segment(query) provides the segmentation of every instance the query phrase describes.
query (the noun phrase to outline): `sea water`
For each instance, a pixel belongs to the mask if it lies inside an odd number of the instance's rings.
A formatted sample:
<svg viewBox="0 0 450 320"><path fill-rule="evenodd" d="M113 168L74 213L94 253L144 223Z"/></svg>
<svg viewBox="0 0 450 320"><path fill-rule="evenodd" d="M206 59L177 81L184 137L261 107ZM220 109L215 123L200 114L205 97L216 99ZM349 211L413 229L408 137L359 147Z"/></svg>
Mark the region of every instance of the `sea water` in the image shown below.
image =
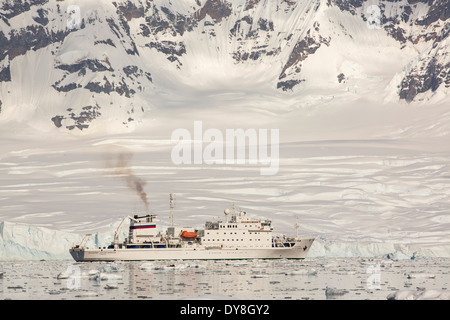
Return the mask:
<svg viewBox="0 0 450 320"><path fill-rule="evenodd" d="M369 258L308 258L304 260L248 260L180 261L89 262L79 263L70 260L56 261L22 261L0 262L0 299L27 300L72 300L76 299L127 300L148 299L153 300L206 299L258 300L314 300L337 299L354 300L417 299L450 299L450 258L428 258L396 260Z"/></svg>

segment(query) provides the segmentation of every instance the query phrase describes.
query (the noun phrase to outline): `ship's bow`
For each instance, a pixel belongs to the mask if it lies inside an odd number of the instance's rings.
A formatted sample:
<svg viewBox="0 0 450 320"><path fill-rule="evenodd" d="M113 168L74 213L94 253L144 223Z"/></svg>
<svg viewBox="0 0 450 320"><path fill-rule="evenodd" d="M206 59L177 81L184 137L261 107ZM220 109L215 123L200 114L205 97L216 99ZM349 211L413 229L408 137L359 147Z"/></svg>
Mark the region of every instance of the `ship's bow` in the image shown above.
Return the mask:
<svg viewBox="0 0 450 320"><path fill-rule="evenodd" d="M314 238L311 238L307 239L300 239L296 241L295 247L298 251L299 249L299 256L302 258L306 258L307 255L315 239Z"/></svg>

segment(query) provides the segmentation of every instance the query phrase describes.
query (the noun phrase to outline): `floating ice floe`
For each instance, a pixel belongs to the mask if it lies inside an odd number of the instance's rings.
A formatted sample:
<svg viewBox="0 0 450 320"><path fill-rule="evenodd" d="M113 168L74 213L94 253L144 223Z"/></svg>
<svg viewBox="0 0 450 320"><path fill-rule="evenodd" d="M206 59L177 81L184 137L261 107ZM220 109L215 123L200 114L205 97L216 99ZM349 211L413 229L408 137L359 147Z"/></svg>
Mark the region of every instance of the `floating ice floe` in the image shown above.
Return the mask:
<svg viewBox="0 0 450 320"><path fill-rule="evenodd" d="M347 290L343 289L332 288L327 286L325 290L325 295L328 297L339 296L344 295L349 292Z"/></svg>
<svg viewBox="0 0 450 320"><path fill-rule="evenodd" d="M317 271L314 269L303 269L301 270L296 270L289 272L291 273L286 273L286 275L306 275L310 276L317 275Z"/></svg>
<svg viewBox="0 0 450 320"><path fill-rule="evenodd" d="M250 277L252 278L269 278L269 275L255 274Z"/></svg>
<svg viewBox="0 0 450 320"><path fill-rule="evenodd" d="M205 268L205 266L196 264L179 264L175 265L173 264L165 267L165 269L169 269L182 270L192 268Z"/></svg>
<svg viewBox="0 0 450 320"><path fill-rule="evenodd" d="M118 268L114 266L108 265L104 266L103 265L100 269L99 267L99 272L109 273L112 272L118 272Z"/></svg>
<svg viewBox="0 0 450 320"><path fill-rule="evenodd" d="M426 273L411 273L406 277L409 279L434 279L435 277L435 275L434 274Z"/></svg>
<svg viewBox="0 0 450 320"><path fill-rule="evenodd" d="M62 272L57 275L57 279L61 280L62 279L67 279L73 274L66 272Z"/></svg>
<svg viewBox="0 0 450 320"><path fill-rule="evenodd" d="M416 257L417 253L415 252L412 253L412 255L408 255L402 252L400 252L396 251L396 252L389 253L383 256L386 258L390 260L396 261L401 260L409 259L414 260Z"/></svg>
<svg viewBox="0 0 450 320"><path fill-rule="evenodd" d="M98 270L93 269L88 272L88 276L94 276L98 274L99 273L101 272Z"/></svg>
<svg viewBox="0 0 450 320"><path fill-rule="evenodd" d="M122 276L119 274L111 273L107 273L101 272L99 273L94 275L89 278L91 280L101 281L106 280L122 280Z"/></svg>
<svg viewBox="0 0 450 320"><path fill-rule="evenodd" d="M387 296L387 300L450 300L450 291L437 290L427 289L420 289L416 291L412 290L399 290L395 292L391 293Z"/></svg>
<svg viewBox="0 0 450 320"><path fill-rule="evenodd" d="M85 292L81 292L74 297L94 297L98 296L98 293L93 291L87 291Z"/></svg>
<svg viewBox="0 0 450 320"><path fill-rule="evenodd" d="M206 268L206 266L199 264L190 264L186 263L176 264L170 264L163 266L158 265L151 262L148 262L141 264L139 268L142 270L183 270L192 268L196 269L201 268Z"/></svg>
<svg viewBox="0 0 450 320"><path fill-rule="evenodd" d="M156 265L155 264L150 262L146 262L146 263L141 264L139 268L142 270L157 270L161 269L161 267Z"/></svg>
<svg viewBox="0 0 450 320"><path fill-rule="evenodd" d="M122 276L118 274L110 273L100 273L100 280L121 280L122 278Z"/></svg>

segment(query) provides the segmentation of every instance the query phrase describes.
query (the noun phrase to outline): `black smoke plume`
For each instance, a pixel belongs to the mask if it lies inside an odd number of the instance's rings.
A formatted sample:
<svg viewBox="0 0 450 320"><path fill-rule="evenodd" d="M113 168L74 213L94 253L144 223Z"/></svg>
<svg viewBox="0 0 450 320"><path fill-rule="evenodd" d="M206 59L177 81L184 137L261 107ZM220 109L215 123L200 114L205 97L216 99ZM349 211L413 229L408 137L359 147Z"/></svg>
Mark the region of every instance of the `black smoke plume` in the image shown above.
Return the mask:
<svg viewBox="0 0 450 320"><path fill-rule="evenodd" d="M144 203L148 213L149 205L146 192L144 190L144 186L147 184L144 180L136 176L130 168L128 164L132 156L128 153L119 153L116 158L114 162L108 161L108 166L114 169L115 173L125 180L126 183L129 188L135 191L140 198Z"/></svg>

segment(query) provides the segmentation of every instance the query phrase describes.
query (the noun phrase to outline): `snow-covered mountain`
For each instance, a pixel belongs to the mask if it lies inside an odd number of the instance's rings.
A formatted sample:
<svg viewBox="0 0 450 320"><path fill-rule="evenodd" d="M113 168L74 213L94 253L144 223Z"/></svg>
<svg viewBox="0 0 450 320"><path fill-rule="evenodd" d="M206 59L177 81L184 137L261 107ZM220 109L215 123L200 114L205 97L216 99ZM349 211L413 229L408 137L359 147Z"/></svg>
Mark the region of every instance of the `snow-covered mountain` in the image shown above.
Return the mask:
<svg viewBox="0 0 450 320"><path fill-rule="evenodd" d="M188 101L195 103L194 94L229 88L250 92L261 92L276 99L273 108L283 112L302 101L307 90L317 90L321 95L353 100L362 96L374 96L378 102L414 103L430 99L445 99L450 85L450 60L448 42L450 13L447 0L316 0L306 1L284 0L119 0L115 1L35 0L1 0L0 5L0 119L7 121L13 119L40 127L56 127L62 130L81 130L96 127L96 123L110 124L114 128L132 127L155 110L178 106Z"/></svg>

